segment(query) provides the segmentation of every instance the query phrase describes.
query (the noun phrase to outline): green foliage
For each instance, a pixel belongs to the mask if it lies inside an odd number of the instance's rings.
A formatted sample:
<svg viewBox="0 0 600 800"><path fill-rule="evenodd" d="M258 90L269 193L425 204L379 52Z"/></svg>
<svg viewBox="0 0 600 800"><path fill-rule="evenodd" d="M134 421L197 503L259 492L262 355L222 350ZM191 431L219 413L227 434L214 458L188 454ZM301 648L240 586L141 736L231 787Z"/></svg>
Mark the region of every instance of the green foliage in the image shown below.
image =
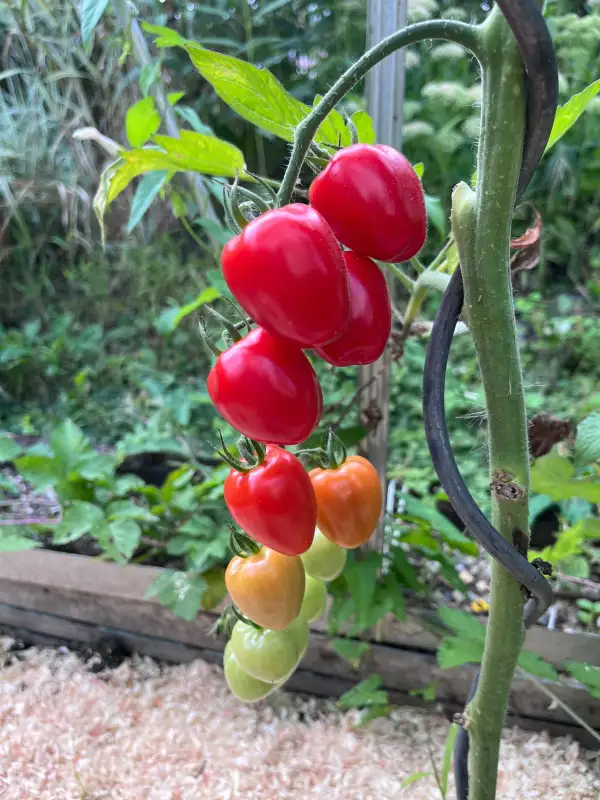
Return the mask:
<svg viewBox="0 0 600 800"><path fill-rule="evenodd" d="M108 4L108 0L82 0L81 5L81 37L84 45L88 44L92 37L96 27Z"/></svg>
<svg viewBox="0 0 600 800"><path fill-rule="evenodd" d="M600 668L595 666L580 662L568 661L565 666L569 673L577 680L584 685L592 696L600 699Z"/></svg>
<svg viewBox="0 0 600 800"><path fill-rule="evenodd" d="M144 97L128 109L125 120L126 134L130 145L135 148L140 147L146 143L159 129L161 121L154 99L151 97Z"/></svg>
<svg viewBox="0 0 600 800"><path fill-rule="evenodd" d="M387 692L382 689L382 678L378 675L372 675L349 690L338 699L337 706L342 710L363 709L358 723L363 725L372 720L382 716L388 716L391 710L389 703Z"/></svg>
<svg viewBox="0 0 600 800"><path fill-rule="evenodd" d="M600 90L600 79L595 81L580 92L574 95L563 105L558 108L552 130L546 147L546 151L552 148L576 122L592 101Z"/></svg>

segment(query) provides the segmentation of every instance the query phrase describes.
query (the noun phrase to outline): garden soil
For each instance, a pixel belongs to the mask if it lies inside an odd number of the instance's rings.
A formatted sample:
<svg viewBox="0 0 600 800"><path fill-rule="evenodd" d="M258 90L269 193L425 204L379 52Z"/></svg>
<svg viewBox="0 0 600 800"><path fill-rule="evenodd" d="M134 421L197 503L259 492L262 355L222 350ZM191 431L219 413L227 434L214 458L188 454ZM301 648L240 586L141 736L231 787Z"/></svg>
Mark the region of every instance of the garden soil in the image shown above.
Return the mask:
<svg viewBox="0 0 600 800"><path fill-rule="evenodd" d="M0 672L0 799L7 800L223 800L233 798L248 800L308 800L322 797L331 800L440 800L432 776L402 788L402 782L418 771L431 772L431 753L439 764L448 727L446 719L404 708L363 728L356 727L357 713L338 713L330 703L299 698L280 692L255 707L237 702L228 691L220 668L201 662L164 668L147 659L127 659L117 669L94 671L94 664L66 650L25 649L18 653L8 652L11 642L5 639L0 652L4 665ZM498 799L598 800L600 788L598 759L566 739L552 741L543 735L506 730L501 755Z"/></svg>

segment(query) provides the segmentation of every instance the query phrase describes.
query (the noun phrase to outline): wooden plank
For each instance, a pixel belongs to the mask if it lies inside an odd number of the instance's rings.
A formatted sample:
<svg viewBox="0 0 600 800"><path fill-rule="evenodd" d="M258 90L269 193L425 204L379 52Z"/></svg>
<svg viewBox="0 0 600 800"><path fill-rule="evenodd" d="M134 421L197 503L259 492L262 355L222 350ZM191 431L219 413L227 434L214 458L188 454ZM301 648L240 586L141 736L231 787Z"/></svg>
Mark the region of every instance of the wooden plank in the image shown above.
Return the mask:
<svg viewBox="0 0 600 800"><path fill-rule="evenodd" d="M163 571L153 568L105 563L84 557L41 551L5 555L0 564L0 624L29 631L34 635L65 641L73 640L95 646L108 636L116 637L125 647L167 661L186 661L199 656L215 661L222 646L210 633L217 612L199 614L195 621L189 622L173 616L154 599L143 598L147 588ZM310 647L301 667L327 682L339 682L341 686L350 686L371 674L380 674L387 690L407 696L409 691L436 683L438 699L443 703L460 708L466 698L474 670L468 666L450 670L439 670L433 654L438 638L429 628L435 623L434 615L421 613L410 616L404 623L387 622L378 642L373 643L359 670L354 670L332 650L321 623L313 633ZM560 708L549 708L548 698L528 681L515 680L511 697L511 708L514 713L528 719L564 724L570 720ZM534 649L556 655L559 650L571 659L586 654L599 637L548 632L538 628ZM600 728L600 703L578 687L552 686L553 691L594 727ZM576 646L564 647L568 641L574 641Z"/></svg>

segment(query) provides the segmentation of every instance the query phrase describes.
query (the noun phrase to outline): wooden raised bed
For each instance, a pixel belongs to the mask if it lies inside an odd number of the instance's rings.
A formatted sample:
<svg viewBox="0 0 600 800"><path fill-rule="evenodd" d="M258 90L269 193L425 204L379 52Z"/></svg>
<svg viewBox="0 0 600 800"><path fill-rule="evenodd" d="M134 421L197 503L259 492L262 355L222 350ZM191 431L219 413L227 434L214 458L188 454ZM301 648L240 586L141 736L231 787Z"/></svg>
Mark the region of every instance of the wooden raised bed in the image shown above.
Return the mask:
<svg viewBox="0 0 600 800"><path fill-rule="evenodd" d="M201 612L193 623L173 616L154 599L143 598L148 587L163 572L160 568L111 564L80 556L37 550L3 555L0 561L0 626L31 644L52 645L78 642L96 648L107 640L118 643L125 649L169 662L184 662L199 658L220 664L223 644L209 633L218 612ZM422 704L421 700L410 695L410 691L437 682L437 702L448 714L462 709L475 670L471 665L444 671L437 667L435 653L439 637L435 633L433 616L413 613L403 622L385 619L359 669L355 670L331 649L322 624L314 626L309 650L286 688L319 696L338 696L369 674L380 674L393 702L401 704ZM511 695L508 722L529 729L545 729L555 735L569 734L597 750L597 742L559 706L552 707L549 698L528 680L515 679ZM547 631L538 627L528 632L526 647L560 667L565 660L577 660L600 666L600 636ZM600 730L600 702L578 686L552 685L552 691L592 727Z"/></svg>

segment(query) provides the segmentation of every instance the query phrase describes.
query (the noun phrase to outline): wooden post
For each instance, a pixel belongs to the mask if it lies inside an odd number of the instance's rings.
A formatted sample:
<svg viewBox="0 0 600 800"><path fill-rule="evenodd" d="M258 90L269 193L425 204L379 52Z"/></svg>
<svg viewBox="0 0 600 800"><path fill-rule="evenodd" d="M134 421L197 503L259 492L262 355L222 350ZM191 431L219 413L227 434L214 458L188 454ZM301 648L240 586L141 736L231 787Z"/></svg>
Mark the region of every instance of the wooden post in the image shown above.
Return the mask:
<svg viewBox="0 0 600 800"><path fill-rule="evenodd" d="M402 139L403 111L405 80L405 65L404 50L400 50L386 59L368 74L366 89L367 109L373 120L378 143L391 145L400 150ZM387 447L389 427L390 358L388 351L374 364L360 368L359 379L360 387L372 381L368 389L362 394L361 418L379 418L379 422L364 442L364 453L377 469L381 479L384 496L386 496L386 477ZM368 0L367 46L370 47L407 24L407 0ZM382 550L384 526L382 519L370 546ZM388 283L393 300L393 278Z"/></svg>

